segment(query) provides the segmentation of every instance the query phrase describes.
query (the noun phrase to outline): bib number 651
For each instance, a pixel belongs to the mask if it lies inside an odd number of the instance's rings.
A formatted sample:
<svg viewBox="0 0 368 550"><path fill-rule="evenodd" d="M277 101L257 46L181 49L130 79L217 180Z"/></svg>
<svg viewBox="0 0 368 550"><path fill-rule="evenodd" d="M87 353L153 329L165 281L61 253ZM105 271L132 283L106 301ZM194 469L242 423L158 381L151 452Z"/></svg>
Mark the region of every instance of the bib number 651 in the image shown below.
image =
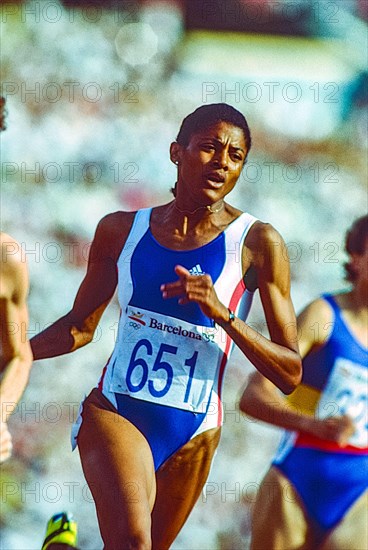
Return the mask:
<svg viewBox="0 0 368 550"><path fill-rule="evenodd" d="M133 350L130 360L126 375L126 383L130 392L134 393L138 392L144 388L148 381L148 390L153 397L159 398L165 396L168 392L172 384L173 376L173 368L171 364L162 360L164 353L173 355L177 355L178 347L166 344L161 344L152 368L152 373L161 370L166 372L166 383L162 389L156 389L152 380L148 380L149 375L149 366L146 360L142 357L137 357L137 353L141 348L145 348L147 355L152 357L153 353L153 347L149 340L143 339L138 341ZM184 398L184 402L188 401L190 391L196 362L198 355L198 351L196 351L191 358L187 359L184 364L190 367L188 381ZM142 370L142 375L140 381L132 381L133 373L139 366Z"/></svg>

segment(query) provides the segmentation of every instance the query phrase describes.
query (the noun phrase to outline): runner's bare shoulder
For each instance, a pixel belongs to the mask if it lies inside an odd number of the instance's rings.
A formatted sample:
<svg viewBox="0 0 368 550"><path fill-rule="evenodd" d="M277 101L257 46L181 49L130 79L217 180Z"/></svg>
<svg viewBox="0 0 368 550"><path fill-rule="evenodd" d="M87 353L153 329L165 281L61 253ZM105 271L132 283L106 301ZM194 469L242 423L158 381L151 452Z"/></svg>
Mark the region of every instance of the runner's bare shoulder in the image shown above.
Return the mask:
<svg viewBox="0 0 368 550"><path fill-rule="evenodd" d="M258 220L252 226L246 238L244 245L247 256L251 261L252 264L258 269L262 269L266 267L270 267L280 258L287 258L284 240L280 234L270 223L266 223Z"/></svg>
<svg viewBox="0 0 368 550"><path fill-rule="evenodd" d="M103 248L108 251L109 255L115 259L116 261L126 241L132 226L136 212L132 212L116 211L117 212L110 213L103 217L98 224L94 239L94 244L96 248Z"/></svg>

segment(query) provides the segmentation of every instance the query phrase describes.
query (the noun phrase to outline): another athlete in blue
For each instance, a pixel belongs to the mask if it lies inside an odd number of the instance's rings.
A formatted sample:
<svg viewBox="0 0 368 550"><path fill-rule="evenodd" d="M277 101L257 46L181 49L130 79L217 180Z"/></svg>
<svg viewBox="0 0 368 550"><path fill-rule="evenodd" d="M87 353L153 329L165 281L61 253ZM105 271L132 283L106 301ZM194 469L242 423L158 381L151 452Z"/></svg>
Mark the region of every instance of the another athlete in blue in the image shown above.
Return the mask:
<svg viewBox="0 0 368 550"><path fill-rule="evenodd" d="M117 212L104 217L99 224L92 245L87 273L70 312L31 341L35 358L40 359L73 351L91 341L98 322L117 286L121 312L116 345L97 386L83 402L81 415L73 431L74 442L78 445L84 472L95 501L102 536L107 550L169 548L186 520L204 485L219 439L222 420L221 389L225 367L234 342L258 369L285 393L290 393L301 379L301 360L298 352L295 315L290 298L289 266L282 238L274 228L231 206L224 199L237 182L251 145L249 128L243 114L225 104L204 105L184 119L176 141L170 145L170 158L178 169L173 201L165 205L136 212ZM245 323L253 294L258 286L271 338L265 338ZM55 329L61 337L57 343L48 337Z"/></svg>
<svg viewBox="0 0 368 550"><path fill-rule="evenodd" d="M368 251L368 215L356 221L347 233L346 248L349 258L346 268L347 279L354 284L349 292L323 296L310 304L299 316L300 351L303 357L303 379L297 389L286 399L282 398L273 384L257 373L253 375L241 401L242 410L253 416L287 429L271 468L262 482L255 505L252 533L252 550L284 550L332 550L363 549L368 547L367 510L368 506Z"/></svg>

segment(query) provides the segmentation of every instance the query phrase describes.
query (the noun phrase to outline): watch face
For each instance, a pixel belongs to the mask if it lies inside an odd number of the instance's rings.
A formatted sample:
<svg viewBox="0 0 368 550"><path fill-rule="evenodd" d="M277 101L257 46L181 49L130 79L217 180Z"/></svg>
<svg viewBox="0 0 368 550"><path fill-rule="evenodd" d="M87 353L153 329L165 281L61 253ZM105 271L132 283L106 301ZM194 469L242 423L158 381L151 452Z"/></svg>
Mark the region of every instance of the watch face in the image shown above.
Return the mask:
<svg viewBox="0 0 368 550"><path fill-rule="evenodd" d="M229 322L230 322L234 321L235 317L235 315L233 311L229 310Z"/></svg>

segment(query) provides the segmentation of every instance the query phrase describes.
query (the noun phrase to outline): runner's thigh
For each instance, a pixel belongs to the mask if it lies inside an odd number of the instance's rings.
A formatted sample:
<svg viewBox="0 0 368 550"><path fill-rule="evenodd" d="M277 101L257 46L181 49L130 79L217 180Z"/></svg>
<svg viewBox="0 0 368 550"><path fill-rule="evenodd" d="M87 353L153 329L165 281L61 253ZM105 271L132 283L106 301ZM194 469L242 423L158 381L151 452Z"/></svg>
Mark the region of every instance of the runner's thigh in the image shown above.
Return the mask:
<svg viewBox="0 0 368 550"><path fill-rule="evenodd" d="M368 491L361 496L349 510L338 525L327 538L321 548L321 550L345 550L349 549L360 550L367 550L368 546Z"/></svg>
<svg viewBox="0 0 368 550"><path fill-rule="evenodd" d="M300 498L290 481L275 468L271 467L260 485L252 515L252 531L251 550L312 550L310 539L311 535Z"/></svg>
<svg viewBox="0 0 368 550"><path fill-rule="evenodd" d="M144 545L150 546L151 512L155 496L155 475L151 450L145 438L131 423L118 414L104 396L96 394L97 389L83 403L83 420L78 437L78 443L83 470L95 502L101 533L106 549L120 550L124 547L129 547L129 541L138 541Z"/></svg>
<svg viewBox="0 0 368 550"><path fill-rule="evenodd" d="M191 440L165 462L157 472L157 496L152 515L152 545L154 550L164 550L168 549L180 531L196 502L207 479L214 454L219 443L221 428L213 428L202 433Z"/></svg>

